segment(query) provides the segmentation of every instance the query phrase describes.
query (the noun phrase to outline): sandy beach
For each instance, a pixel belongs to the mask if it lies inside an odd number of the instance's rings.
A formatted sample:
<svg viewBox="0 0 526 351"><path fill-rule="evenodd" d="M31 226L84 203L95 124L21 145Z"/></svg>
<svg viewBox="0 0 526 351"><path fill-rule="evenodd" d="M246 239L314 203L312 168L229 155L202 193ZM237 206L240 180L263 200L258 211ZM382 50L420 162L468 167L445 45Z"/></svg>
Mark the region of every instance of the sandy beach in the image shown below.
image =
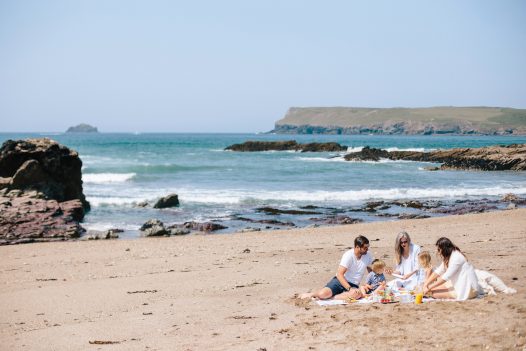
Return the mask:
<svg viewBox="0 0 526 351"><path fill-rule="evenodd" d="M331 350L438 349L442 350L523 349L526 344L526 209L513 210L461 216L279 231L217 235L193 235L177 237L128 240L59 242L0 247L0 350ZM434 243L439 236L448 236L461 248L476 268L489 270L519 292L513 295L500 295L464 302L435 302L423 304L357 305L323 307L294 298L295 294L323 286L334 275L343 251L351 247L355 236L361 233L370 239L372 253L392 265L394 236L401 230L407 230L414 241L434 253Z"/></svg>

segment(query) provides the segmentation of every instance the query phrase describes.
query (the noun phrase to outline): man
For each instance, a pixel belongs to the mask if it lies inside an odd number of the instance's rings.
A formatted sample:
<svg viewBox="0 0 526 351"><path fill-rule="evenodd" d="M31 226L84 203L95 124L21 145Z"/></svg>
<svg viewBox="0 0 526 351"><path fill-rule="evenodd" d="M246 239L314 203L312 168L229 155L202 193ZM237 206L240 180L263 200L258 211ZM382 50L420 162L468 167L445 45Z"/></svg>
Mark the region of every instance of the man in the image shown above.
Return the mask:
<svg viewBox="0 0 526 351"><path fill-rule="evenodd" d="M313 297L321 299L328 299L335 296L358 288L366 269L371 272L370 266L373 260L372 254L368 253L369 245L369 240L365 237L361 235L354 239L354 249L346 251L343 255L335 277L324 287L311 293L302 294L299 298L309 298ZM359 290L357 292L358 296L360 295Z"/></svg>

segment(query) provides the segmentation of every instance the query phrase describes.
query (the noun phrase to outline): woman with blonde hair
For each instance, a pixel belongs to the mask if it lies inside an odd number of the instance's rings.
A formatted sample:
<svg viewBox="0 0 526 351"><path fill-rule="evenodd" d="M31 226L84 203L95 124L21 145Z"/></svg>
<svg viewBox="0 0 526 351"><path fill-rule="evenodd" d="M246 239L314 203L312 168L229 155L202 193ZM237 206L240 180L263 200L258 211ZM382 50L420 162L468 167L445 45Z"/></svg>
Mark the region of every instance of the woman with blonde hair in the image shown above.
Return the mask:
<svg viewBox="0 0 526 351"><path fill-rule="evenodd" d="M421 249L419 245L412 243L409 234L403 230L397 236L395 240L395 258L396 266L394 270L390 269L386 270L387 274L391 274L397 278L388 283L388 286L397 288L402 287L408 289L414 289L418 283L418 275L413 273L419 269L418 256Z"/></svg>

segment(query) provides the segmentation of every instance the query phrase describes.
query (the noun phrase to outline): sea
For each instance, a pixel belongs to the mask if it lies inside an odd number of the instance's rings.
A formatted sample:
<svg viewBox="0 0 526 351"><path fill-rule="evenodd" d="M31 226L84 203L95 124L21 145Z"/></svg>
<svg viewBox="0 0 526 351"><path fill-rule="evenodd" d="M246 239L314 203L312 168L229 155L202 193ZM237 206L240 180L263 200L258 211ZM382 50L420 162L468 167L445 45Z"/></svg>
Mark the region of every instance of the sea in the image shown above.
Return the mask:
<svg viewBox="0 0 526 351"><path fill-rule="evenodd" d="M83 164L82 168L83 190L92 207L81 226L89 230L123 229L122 238L135 238L141 235L139 228L146 221L156 218L169 225L187 222L217 222L228 228L217 231L221 235L241 230L280 229L324 225L330 216L346 216L364 221L397 220L399 214L411 213L412 208L388 207L383 212L359 210L369 201L415 200L454 204L468 201L497 200L507 193L526 196L526 173L510 171L430 171L425 169L435 164L409 161L349 162L342 157L348 152L358 151L365 146L393 150L408 150L427 151L460 147L478 147L501 144L526 143L526 136L467 136L307 135L243 134L113 133L0 133L0 142L10 139L50 138L78 152ZM247 152L224 151L227 146L249 140L271 141L284 140L295 140L300 143L315 142L336 142L347 146L347 152L306 153L285 151ZM167 209L155 209L151 206L159 198L174 193L179 195L180 206ZM294 210L307 212L297 214L264 212L264 206L285 211ZM147 200L149 206L140 208L137 204Z"/></svg>

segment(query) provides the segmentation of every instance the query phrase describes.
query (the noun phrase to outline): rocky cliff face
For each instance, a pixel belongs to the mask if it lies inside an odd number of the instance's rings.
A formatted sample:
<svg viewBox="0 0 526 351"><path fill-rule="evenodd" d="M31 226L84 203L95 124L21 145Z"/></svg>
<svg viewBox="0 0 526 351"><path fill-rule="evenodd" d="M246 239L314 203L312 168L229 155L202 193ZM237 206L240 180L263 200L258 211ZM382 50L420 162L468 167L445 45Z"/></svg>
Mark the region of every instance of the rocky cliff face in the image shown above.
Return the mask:
<svg viewBox="0 0 526 351"><path fill-rule="evenodd" d="M281 134L389 134L393 135L404 134L420 134L424 135L437 134L454 134L465 135L476 134L493 135L526 134L526 109L519 109L480 107L447 107L425 108L395 108L387 109L340 107L329 107L325 108L290 108L285 117L275 123L275 128L271 132Z"/></svg>
<svg viewBox="0 0 526 351"><path fill-rule="evenodd" d="M377 161L381 158L385 158L393 160L405 160L427 162L442 163L439 169L453 169L472 170L495 171L503 170L526 171L526 144L514 144L506 146L495 146L479 148L459 148L429 152L397 151L388 152L385 150L366 147L359 152L347 154L344 158L349 161L357 161L368 160Z"/></svg>
<svg viewBox="0 0 526 351"><path fill-rule="evenodd" d="M86 200L82 188L81 171L82 163L76 152L47 138L12 141L5 141L0 150L0 178L0 188L26 190L36 190L44 194L47 198L56 200L60 202L77 199L81 201L85 209L89 209L89 204Z"/></svg>
<svg viewBox="0 0 526 351"><path fill-rule="evenodd" d="M80 236L83 230L79 223L83 218L85 211L89 209L89 204L86 200L82 190L81 169L82 163L76 152L49 139L7 140L0 149L0 244L39 241L62 240Z"/></svg>

